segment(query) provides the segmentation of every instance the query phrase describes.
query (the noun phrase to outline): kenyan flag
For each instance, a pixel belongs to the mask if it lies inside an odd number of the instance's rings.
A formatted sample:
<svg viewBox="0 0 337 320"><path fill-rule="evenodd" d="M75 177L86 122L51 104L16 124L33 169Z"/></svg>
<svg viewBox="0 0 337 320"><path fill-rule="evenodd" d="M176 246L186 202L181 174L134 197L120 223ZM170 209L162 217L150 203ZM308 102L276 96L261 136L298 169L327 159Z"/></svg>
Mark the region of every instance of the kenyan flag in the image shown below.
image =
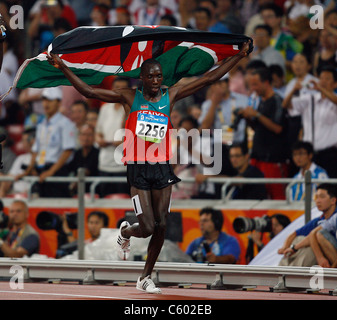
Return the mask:
<svg viewBox="0 0 337 320"><path fill-rule="evenodd" d="M153 26L117 26L113 27L80 27L56 37L47 51L57 54L74 73L89 85L99 85L105 77L113 75L126 76L138 79L142 62L150 58L155 58L161 63L163 71L165 85L171 86L184 77L201 75L210 69L215 63L238 53L242 44L250 39L246 36L198 31L175 27ZM71 85L62 72L49 64L46 58L48 52L43 52L36 57L26 60L20 68L16 77L14 85L18 88L36 87L34 88L55 87L61 85Z"/></svg>

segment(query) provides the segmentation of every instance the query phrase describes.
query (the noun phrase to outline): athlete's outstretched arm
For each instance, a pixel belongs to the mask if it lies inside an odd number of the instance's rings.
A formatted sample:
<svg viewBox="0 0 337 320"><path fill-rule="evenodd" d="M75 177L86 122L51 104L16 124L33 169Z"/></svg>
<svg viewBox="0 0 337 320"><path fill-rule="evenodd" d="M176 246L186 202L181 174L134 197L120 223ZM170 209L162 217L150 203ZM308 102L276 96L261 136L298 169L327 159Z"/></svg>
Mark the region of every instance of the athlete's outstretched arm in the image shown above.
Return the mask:
<svg viewBox="0 0 337 320"><path fill-rule="evenodd" d="M124 105L132 105L134 96L134 90L129 88L116 90L110 90L98 88L94 88L87 84L74 74L56 54L51 53L47 58L49 63L60 70L71 83L81 94L87 98L100 100L105 102L120 103Z"/></svg>
<svg viewBox="0 0 337 320"><path fill-rule="evenodd" d="M247 56L250 49L250 41L245 43L239 53L229 58L222 61L219 67L207 73L201 77L196 80L191 82L184 86L178 86L170 88L170 97L172 97L171 106L173 106L175 102L181 99L191 95L195 93L199 90L206 86L208 86L212 84L220 79L227 73L243 58Z"/></svg>

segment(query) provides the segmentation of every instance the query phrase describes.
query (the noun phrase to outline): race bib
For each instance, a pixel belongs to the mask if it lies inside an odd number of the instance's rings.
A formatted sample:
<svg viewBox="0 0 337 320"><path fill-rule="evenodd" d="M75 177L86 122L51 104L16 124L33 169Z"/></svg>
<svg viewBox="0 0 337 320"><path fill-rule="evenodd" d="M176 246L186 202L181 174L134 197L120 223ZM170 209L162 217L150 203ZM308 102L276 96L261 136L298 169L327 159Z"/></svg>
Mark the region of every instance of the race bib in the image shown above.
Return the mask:
<svg viewBox="0 0 337 320"><path fill-rule="evenodd" d="M159 116L146 114L138 113L137 120L136 131L136 135L143 140L152 142L156 143L160 143L165 136L167 131L168 122L168 118L164 116Z"/></svg>

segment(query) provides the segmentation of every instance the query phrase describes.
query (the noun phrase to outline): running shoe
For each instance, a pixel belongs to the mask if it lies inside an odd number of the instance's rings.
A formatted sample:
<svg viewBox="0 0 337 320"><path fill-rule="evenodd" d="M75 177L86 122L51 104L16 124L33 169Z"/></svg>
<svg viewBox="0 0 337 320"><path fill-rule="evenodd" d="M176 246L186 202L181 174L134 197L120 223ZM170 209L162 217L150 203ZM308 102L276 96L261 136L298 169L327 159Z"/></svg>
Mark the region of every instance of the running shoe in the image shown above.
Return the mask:
<svg viewBox="0 0 337 320"><path fill-rule="evenodd" d="M130 252L130 239L129 239L122 237L121 233L122 229L123 229L130 226L130 224L126 221L125 221L121 223L117 240L118 250L118 254L121 260L126 260L129 258Z"/></svg>
<svg viewBox="0 0 337 320"><path fill-rule="evenodd" d="M154 283L150 277L150 275L149 275L142 280L140 280L140 277L138 278L136 288L141 291L149 293L157 294L161 294L161 289L157 287L156 287Z"/></svg>

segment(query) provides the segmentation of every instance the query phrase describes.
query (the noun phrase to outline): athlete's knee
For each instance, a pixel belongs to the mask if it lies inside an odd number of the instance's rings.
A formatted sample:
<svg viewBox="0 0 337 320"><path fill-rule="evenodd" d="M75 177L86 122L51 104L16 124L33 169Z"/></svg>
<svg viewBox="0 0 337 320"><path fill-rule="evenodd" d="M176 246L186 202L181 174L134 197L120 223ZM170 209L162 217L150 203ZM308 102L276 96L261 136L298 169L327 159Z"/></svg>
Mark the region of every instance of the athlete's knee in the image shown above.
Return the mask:
<svg viewBox="0 0 337 320"><path fill-rule="evenodd" d="M156 227L157 227L159 231L163 231L163 233L166 229L167 224L166 221L166 217L161 219L157 221L156 222Z"/></svg>
<svg viewBox="0 0 337 320"><path fill-rule="evenodd" d="M154 233L155 227L155 223L148 223L144 225L142 229L142 237L145 238L149 237L150 236Z"/></svg>

